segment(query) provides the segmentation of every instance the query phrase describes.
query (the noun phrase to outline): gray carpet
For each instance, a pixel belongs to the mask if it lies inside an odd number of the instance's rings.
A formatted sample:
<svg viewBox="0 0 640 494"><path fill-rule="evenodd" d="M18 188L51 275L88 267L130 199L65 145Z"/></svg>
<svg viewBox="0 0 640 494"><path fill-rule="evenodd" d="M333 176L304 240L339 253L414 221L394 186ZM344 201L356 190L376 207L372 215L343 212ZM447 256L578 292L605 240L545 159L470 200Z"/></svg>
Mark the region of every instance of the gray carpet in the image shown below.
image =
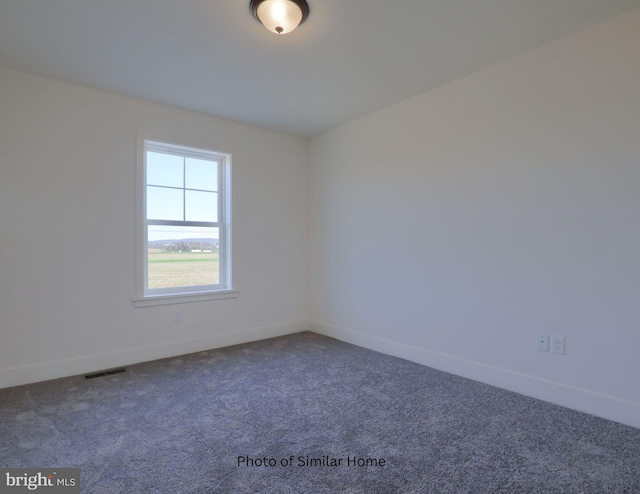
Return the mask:
<svg viewBox="0 0 640 494"><path fill-rule="evenodd" d="M82 492L91 494L216 493L572 493L640 493L640 430L583 414L310 333L300 334L130 366L128 373L87 380L76 377L0 390L0 467L80 467ZM265 458L278 466L258 466ZM238 467L238 456L246 461Z"/></svg>

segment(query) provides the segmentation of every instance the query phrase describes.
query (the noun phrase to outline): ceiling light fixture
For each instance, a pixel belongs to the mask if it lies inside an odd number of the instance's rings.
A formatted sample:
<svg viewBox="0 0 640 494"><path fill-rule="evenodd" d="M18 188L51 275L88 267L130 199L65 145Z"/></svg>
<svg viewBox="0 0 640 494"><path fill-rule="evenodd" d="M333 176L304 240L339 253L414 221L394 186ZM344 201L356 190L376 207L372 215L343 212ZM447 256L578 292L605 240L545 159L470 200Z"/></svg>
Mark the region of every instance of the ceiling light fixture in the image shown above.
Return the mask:
<svg viewBox="0 0 640 494"><path fill-rule="evenodd" d="M309 7L305 0L251 0L250 5L251 10L254 16L270 31L277 34L286 34L292 31L306 20L309 12Z"/></svg>

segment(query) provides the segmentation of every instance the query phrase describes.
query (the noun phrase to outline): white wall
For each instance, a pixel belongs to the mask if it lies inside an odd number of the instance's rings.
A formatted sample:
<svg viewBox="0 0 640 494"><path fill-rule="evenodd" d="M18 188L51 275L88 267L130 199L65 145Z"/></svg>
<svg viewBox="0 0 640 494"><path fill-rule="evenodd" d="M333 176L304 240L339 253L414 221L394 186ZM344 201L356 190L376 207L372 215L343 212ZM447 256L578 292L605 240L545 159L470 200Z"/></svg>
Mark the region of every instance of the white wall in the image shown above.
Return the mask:
<svg viewBox="0 0 640 494"><path fill-rule="evenodd" d="M320 332L540 398L640 427L640 168L640 8L619 17L348 124L313 139L310 144L311 190L313 327ZM566 336L566 356L535 351L535 338L539 332Z"/></svg>
<svg viewBox="0 0 640 494"><path fill-rule="evenodd" d="M304 140L171 108L0 68L0 387L9 386L231 344L305 329L308 316L307 181L306 144ZM233 159L234 280L241 293L237 299L134 309L135 281L135 181L136 135L138 131L160 139L232 153ZM183 323L173 323L173 310L182 309Z"/></svg>

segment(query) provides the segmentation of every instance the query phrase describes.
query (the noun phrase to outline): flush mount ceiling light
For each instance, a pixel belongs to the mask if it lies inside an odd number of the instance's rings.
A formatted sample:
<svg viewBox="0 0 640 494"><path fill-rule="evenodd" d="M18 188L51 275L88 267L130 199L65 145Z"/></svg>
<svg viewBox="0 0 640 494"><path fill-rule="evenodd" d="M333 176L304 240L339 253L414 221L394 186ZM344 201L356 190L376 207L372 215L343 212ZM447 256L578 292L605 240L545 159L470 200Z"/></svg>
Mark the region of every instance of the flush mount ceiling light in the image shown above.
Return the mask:
<svg viewBox="0 0 640 494"><path fill-rule="evenodd" d="M306 20L309 12L309 7L305 0L251 0L250 7L254 16L270 31L277 34L286 34L292 31Z"/></svg>

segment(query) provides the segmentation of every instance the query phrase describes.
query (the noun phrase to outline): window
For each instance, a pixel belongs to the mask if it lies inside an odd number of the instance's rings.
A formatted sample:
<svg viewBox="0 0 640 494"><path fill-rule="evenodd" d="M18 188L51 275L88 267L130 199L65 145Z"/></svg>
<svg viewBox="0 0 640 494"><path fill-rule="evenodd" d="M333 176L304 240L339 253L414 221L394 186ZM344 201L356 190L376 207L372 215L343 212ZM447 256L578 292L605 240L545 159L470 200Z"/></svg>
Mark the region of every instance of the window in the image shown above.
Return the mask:
<svg viewBox="0 0 640 494"><path fill-rule="evenodd" d="M230 155L217 152L139 138L138 173L138 297L133 301L139 306L173 303L237 296L231 286L230 217Z"/></svg>

